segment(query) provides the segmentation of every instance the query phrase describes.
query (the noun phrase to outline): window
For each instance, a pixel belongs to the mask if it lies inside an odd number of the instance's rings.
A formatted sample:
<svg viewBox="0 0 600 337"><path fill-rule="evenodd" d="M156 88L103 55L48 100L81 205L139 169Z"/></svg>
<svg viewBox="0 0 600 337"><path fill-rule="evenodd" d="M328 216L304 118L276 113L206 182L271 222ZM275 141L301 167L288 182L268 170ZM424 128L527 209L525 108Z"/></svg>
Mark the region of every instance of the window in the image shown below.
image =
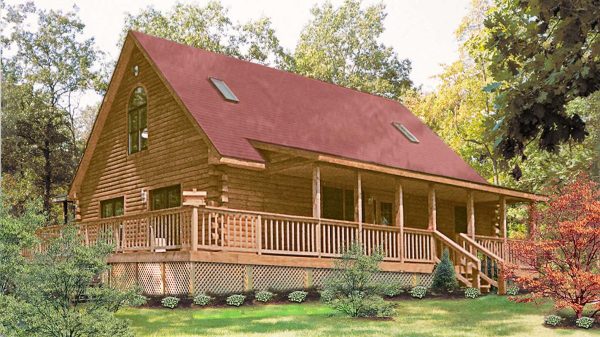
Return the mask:
<svg viewBox="0 0 600 337"><path fill-rule="evenodd" d="M324 218L332 219L354 221L354 190L348 190L332 187L326 187L324 186L322 191L323 205L322 213Z"/></svg>
<svg viewBox="0 0 600 337"><path fill-rule="evenodd" d="M102 201L101 202L101 218L107 218L116 216L120 216L124 214L124 197L120 197Z"/></svg>
<svg viewBox="0 0 600 337"><path fill-rule="evenodd" d="M226 100L233 102L239 102L239 100L236 96L224 81L217 79L211 77L210 79L213 84L219 91Z"/></svg>
<svg viewBox="0 0 600 337"><path fill-rule="evenodd" d="M398 122L392 122L393 126L403 134L410 142L415 143L419 143L419 140L402 124Z"/></svg>
<svg viewBox="0 0 600 337"><path fill-rule="evenodd" d="M179 207L181 204L181 190L180 185L174 185L150 191L151 207L152 210L157 210L175 207Z"/></svg>
<svg viewBox="0 0 600 337"><path fill-rule="evenodd" d="M386 225L391 225L392 223L392 212L393 214L392 207L392 203L385 202L381 202L380 205L380 219L381 224Z"/></svg>
<svg viewBox="0 0 600 337"><path fill-rule="evenodd" d="M145 90L141 87L136 87L131 96L128 107L128 141L129 153L132 154L146 149L147 147L148 136L147 123L147 100Z"/></svg>

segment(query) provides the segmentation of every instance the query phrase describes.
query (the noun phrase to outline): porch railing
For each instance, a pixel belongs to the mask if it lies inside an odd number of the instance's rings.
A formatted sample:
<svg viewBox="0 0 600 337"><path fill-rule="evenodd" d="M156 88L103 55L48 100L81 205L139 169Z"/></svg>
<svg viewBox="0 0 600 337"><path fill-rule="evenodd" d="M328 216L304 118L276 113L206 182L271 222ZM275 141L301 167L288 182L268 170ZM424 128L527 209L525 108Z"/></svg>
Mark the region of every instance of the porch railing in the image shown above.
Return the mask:
<svg viewBox="0 0 600 337"><path fill-rule="evenodd" d="M92 245L102 239L114 244L117 252L137 251L200 250L250 252L261 254L326 257L338 257L349 248L352 242L361 242L367 255L380 248L386 261L402 261L416 263L433 263L435 259L433 232L428 230L378 225L327 219L203 206L194 211L192 207L184 207L83 222L77 225L80 232L86 243ZM60 235L60 226L42 228L38 233L42 242L40 249L44 249L48 239Z"/></svg>

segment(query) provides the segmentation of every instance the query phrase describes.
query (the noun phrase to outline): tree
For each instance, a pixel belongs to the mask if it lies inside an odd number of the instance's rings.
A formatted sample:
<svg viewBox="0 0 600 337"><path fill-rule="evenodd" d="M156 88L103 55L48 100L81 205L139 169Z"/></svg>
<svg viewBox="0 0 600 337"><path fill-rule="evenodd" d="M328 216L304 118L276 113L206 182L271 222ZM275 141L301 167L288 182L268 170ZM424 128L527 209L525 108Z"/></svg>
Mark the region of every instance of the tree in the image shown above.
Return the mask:
<svg viewBox="0 0 600 337"><path fill-rule="evenodd" d="M515 301L526 302L549 297L554 299L556 308L572 308L578 318L583 316L584 305L590 304L596 308L591 317L600 312L600 242L600 189L598 184L583 175L563 190L552 196L546 209L536 211L530 223L532 227L530 238L512 243L512 249L519 264L532 269L534 273L515 275L517 265L509 265L508 271L516 281L531 292L531 296L514 298Z"/></svg>
<svg viewBox="0 0 600 337"><path fill-rule="evenodd" d="M528 143L534 141L543 150L554 152L558 150L558 145L570 141L581 142L586 136L585 122L578 113L570 114L565 110L566 104L578 97L586 97L600 89L600 7L595 0L570 1L558 0L538 0L530 1L508 0L497 0L494 7L485 20L486 34L485 45L490 71L495 82L486 87L487 92L497 91L495 106L504 119L501 125L502 137L496 148L508 159L519 157L527 160L525 152Z"/></svg>
<svg viewBox="0 0 600 337"><path fill-rule="evenodd" d="M342 255L340 260L335 262L336 275L326 282L325 291L331 297L329 304L335 309L351 317L390 317L393 313L393 306L385 302L381 295L382 287L373 281L373 275L379 271L379 264L383 259L382 251L375 251L370 255L365 254L361 245L357 243L353 243Z"/></svg>
<svg viewBox="0 0 600 337"><path fill-rule="evenodd" d="M107 256L112 252L113 246L105 242L89 247L85 246L75 227L68 226L62 229L61 236L48 242L47 249L40 253L35 253L31 259L23 261L21 266L13 277L14 287L4 294L0 295L0 332L10 336L52 336L61 337L84 336L132 336L127 323L115 317L114 313L127 304L140 304L142 299L136 289L121 291L105 285L93 286L95 279L110 268L106 263ZM0 270L6 262L0 259Z"/></svg>
<svg viewBox="0 0 600 337"><path fill-rule="evenodd" d="M96 48L94 40L82 38L84 28L75 11L68 12L39 10L30 5L26 12L18 14L13 13L7 16L13 28L10 34L3 40L5 48L11 51L11 56L3 61L5 78L6 98L3 97L4 115L6 119L6 138L3 146L8 154L3 168L11 173L29 171L35 175L34 182L42 192L45 213L50 217L51 213L51 199L54 194L63 193L73 174L81 154L77 133L76 120L79 114L78 99L85 92L102 87L104 80L102 72L97 69L101 54ZM37 19L37 24L34 29L28 24L31 12Z"/></svg>
<svg viewBox="0 0 600 337"><path fill-rule="evenodd" d="M289 56L281 46L269 19L263 18L242 24L232 22L229 16L228 10L217 1L211 1L203 7L195 4L176 4L170 11L163 13L150 6L136 14L129 13L126 17L123 37L128 30L138 30L149 34L210 51L226 54L242 59L268 65L281 65L288 61Z"/></svg>
<svg viewBox="0 0 600 337"><path fill-rule="evenodd" d="M409 78L411 63L408 59L401 60L393 49L378 41L384 30L384 21L386 17L385 6L380 3L362 9L360 0L347 0L339 7L335 9L329 1L321 6L314 6L311 11L312 18L302 32L294 54L293 64L289 70L300 74L343 86L394 99L400 99L406 90L410 88L412 84Z"/></svg>
<svg viewBox="0 0 600 337"><path fill-rule="evenodd" d="M432 289L439 292L452 292L458 287L458 283L456 278L456 274L452 263L449 258L449 253L448 249L444 249L441 260L436 266L434 273L432 285Z"/></svg>

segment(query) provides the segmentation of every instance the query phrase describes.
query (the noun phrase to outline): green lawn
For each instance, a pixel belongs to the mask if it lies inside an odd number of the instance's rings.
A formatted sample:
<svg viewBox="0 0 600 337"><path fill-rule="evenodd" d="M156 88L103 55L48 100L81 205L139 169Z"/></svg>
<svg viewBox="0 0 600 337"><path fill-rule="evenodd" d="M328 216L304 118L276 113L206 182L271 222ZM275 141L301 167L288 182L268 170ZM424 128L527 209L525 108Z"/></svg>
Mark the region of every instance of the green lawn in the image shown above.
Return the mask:
<svg viewBox="0 0 600 337"><path fill-rule="evenodd" d="M360 319L352 319L341 316L327 307L318 303L275 305L261 305L236 308L182 309L127 309L119 313L119 317L130 320L136 335L141 337L158 336L349 336L545 336L600 336L600 330L588 331L581 329L550 329L542 325L544 315L551 311L550 305L517 304L510 302L504 297L488 296L473 300L407 300L398 302L398 314L393 321L371 321Z"/></svg>

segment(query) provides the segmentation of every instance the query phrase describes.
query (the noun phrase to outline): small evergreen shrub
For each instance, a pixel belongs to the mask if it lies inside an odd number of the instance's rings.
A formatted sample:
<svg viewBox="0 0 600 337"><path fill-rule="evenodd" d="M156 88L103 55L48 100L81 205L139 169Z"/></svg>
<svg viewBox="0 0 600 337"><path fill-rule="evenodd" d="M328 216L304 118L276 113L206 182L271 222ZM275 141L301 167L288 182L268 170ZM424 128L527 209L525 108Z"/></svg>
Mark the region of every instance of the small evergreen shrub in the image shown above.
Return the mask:
<svg viewBox="0 0 600 337"><path fill-rule="evenodd" d="M203 293L200 293L193 298L193 302L195 305L204 306L208 305L213 299L214 298Z"/></svg>
<svg viewBox="0 0 600 337"><path fill-rule="evenodd" d="M419 285L420 286L415 286L415 287L411 289L410 294L413 298L417 298L421 299L424 298L427 292L427 288L423 286Z"/></svg>
<svg viewBox="0 0 600 337"><path fill-rule="evenodd" d="M507 289L506 294L510 296L514 296L518 295L520 290L518 286L514 285L513 286L509 286Z"/></svg>
<svg viewBox="0 0 600 337"><path fill-rule="evenodd" d="M589 329L593 326L594 320L593 318L587 317L582 317L576 320L576 326L580 328Z"/></svg>
<svg viewBox="0 0 600 337"><path fill-rule="evenodd" d="M562 319L560 316L554 315L550 315L546 317L544 321L546 325L555 326L559 325L561 323Z"/></svg>
<svg viewBox="0 0 600 337"><path fill-rule="evenodd" d="M440 262L436 265L435 269L431 289L437 292L446 292L444 293L452 292L458 287L458 283L456 277L454 266L450 260L449 255L448 249L444 249Z"/></svg>
<svg viewBox="0 0 600 337"><path fill-rule="evenodd" d="M173 309L177 307L180 300L179 298L170 296L162 299L161 302L162 306L168 308Z"/></svg>
<svg viewBox="0 0 600 337"><path fill-rule="evenodd" d="M274 296L274 294L268 291L258 291L255 295L255 299L258 301L266 303L267 302L271 301Z"/></svg>
<svg viewBox="0 0 600 337"><path fill-rule="evenodd" d="M474 299L480 296L481 294L480 290L476 288L468 287L470 288L466 288L464 293L466 298Z"/></svg>
<svg viewBox="0 0 600 337"><path fill-rule="evenodd" d="M320 292L320 298L321 302L326 303L330 303L334 298L334 293L330 290L324 290Z"/></svg>
<svg viewBox="0 0 600 337"><path fill-rule="evenodd" d="M392 284L384 286L382 292L385 296L392 297L394 297L402 293L402 288L401 284L395 283L396 284Z"/></svg>
<svg viewBox="0 0 600 337"><path fill-rule="evenodd" d="M245 302L246 296L239 294L235 294L226 298L226 304L231 306L235 306L239 307L240 306Z"/></svg>
<svg viewBox="0 0 600 337"><path fill-rule="evenodd" d="M308 294L307 292L303 291L295 291L291 293L288 296L289 301L294 302L300 303L304 302Z"/></svg>

